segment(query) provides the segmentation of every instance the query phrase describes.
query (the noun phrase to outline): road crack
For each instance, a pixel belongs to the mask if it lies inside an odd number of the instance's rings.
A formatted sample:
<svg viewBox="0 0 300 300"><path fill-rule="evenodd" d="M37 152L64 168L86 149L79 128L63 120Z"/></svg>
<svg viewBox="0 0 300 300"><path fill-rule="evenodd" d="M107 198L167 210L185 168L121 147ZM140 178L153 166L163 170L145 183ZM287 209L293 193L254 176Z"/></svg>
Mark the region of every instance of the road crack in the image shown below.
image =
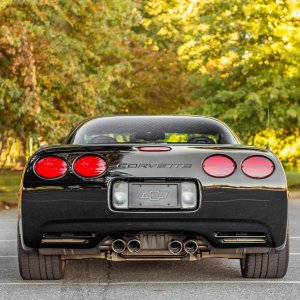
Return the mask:
<svg viewBox="0 0 300 300"><path fill-rule="evenodd" d="M103 300L107 300L108 298L108 293L111 281L112 281L111 278L111 270L112 266L111 261L107 261L107 266L106 279L106 283L104 287L103 296Z"/></svg>

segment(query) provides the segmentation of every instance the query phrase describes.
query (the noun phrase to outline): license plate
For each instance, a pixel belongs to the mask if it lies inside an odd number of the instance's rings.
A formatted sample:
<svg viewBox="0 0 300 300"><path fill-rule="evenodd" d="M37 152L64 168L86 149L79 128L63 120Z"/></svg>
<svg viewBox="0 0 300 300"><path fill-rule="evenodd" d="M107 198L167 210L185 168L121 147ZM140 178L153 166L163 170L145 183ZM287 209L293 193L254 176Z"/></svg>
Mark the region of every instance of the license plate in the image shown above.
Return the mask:
<svg viewBox="0 0 300 300"><path fill-rule="evenodd" d="M145 183L130 183L129 188L129 208L142 209L151 209L160 208L158 209L166 208L164 209L180 208L180 204L178 198L178 192L179 184L173 183L169 184L151 183L143 184Z"/></svg>

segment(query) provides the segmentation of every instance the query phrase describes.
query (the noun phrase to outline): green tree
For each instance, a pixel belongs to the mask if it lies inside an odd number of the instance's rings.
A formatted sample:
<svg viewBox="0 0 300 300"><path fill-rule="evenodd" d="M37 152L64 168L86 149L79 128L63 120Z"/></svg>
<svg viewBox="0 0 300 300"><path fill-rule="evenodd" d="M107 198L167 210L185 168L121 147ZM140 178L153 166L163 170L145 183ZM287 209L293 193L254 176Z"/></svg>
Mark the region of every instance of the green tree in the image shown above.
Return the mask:
<svg viewBox="0 0 300 300"><path fill-rule="evenodd" d="M144 22L148 28L157 32L159 37L158 41L165 40L177 44L178 58L186 63L189 69L197 74L197 82L198 88L194 91L199 100L188 112L211 115L222 119L234 127L246 141L253 138L259 132L266 127L267 113L268 107L271 112L271 126L276 129L283 129L286 136L300 126L300 75L299 71L300 55L299 49L300 37L300 2L290 0L281 1L219 0L195 1L187 0L159 1L147 1L146 9L148 17Z"/></svg>
<svg viewBox="0 0 300 300"><path fill-rule="evenodd" d="M128 86L123 87L119 85L114 85L114 93L123 99L123 104L119 109L119 113L138 114L169 114L190 105L192 100L190 94L193 88L189 73L183 63L179 61L175 52L169 49L156 49L148 45L136 44L131 51L133 56L132 69L127 78L128 82Z"/></svg>
<svg viewBox="0 0 300 300"><path fill-rule="evenodd" d="M15 135L21 140L23 147L23 153L29 135L36 137L41 136L49 142L57 141L65 135L72 125L85 117L101 114L106 114L114 112L120 99L110 91L113 85L127 85L126 76L131 70L131 62L130 46L136 35L130 28L134 25L138 25L140 16L133 1L121 0L116 2L112 1L96 1L88 0L84 1L56 0L52 1L42 0L30 0L28 1L8 1L0 7L0 113L1 117L0 124L1 128L13 128Z"/></svg>

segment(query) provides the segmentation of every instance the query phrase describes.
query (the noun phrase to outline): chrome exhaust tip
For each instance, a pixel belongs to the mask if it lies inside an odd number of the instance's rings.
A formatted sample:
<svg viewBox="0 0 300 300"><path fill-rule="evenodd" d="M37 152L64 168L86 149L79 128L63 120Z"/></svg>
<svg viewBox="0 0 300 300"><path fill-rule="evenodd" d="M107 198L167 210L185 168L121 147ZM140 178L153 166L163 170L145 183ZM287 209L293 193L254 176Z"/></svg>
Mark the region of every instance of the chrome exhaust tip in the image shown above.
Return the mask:
<svg viewBox="0 0 300 300"><path fill-rule="evenodd" d="M189 240L184 243L184 248L185 252L190 253L188 254L192 254L196 252L198 248L198 245L196 241L192 240Z"/></svg>
<svg viewBox="0 0 300 300"><path fill-rule="evenodd" d="M182 250L183 246L181 242L177 240L173 240L175 241L171 241L168 245L168 248L171 253L174 254L180 253Z"/></svg>
<svg viewBox="0 0 300 300"><path fill-rule="evenodd" d="M116 253L122 253L126 248L126 244L124 240L120 239L117 239L113 241L112 246L112 250Z"/></svg>
<svg viewBox="0 0 300 300"><path fill-rule="evenodd" d="M129 251L129 252L134 253L136 253L140 251L141 247L141 245L140 241L139 241L135 239L131 240L130 240L127 245L127 247Z"/></svg>

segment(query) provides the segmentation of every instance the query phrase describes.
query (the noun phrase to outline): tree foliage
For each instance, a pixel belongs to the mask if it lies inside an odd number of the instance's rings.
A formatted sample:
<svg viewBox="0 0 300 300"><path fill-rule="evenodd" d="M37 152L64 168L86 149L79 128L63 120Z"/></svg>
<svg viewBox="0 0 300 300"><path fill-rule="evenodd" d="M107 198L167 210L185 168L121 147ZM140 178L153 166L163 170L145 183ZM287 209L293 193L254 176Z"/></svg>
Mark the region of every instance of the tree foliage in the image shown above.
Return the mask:
<svg viewBox="0 0 300 300"><path fill-rule="evenodd" d="M300 75L299 71L300 57L299 47L300 39L300 2L291 0L275 1L260 0L256 1L244 0L170 0L149 1L146 6L148 17L144 22L150 30L156 31L159 38L157 44L166 39L170 43L176 42L178 55L181 60L185 62L190 70L199 74L196 78L198 87L194 92L198 96L199 102L187 111L195 113L206 114L220 118L230 124L247 140L253 137L267 126L267 110L271 112L271 127L278 129L284 128L284 134L289 134L300 126Z"/></svg>
<svg viewBox="0 0 300 300"><path fill-rule="evenodd" d="M130 29L137 21L139 16L133 3L126 1L120 1L116 3L112 1L19 1L1 10L0 21L0 61L1 65L0 74L1 93L0 100L2 113L1 124L8 126L13 126L21 137L25 138L30 134L35 133L53 139L61 136L61 132L52 133L58 129L67 127L85 116L91 116L100 111L112 112L115 108L114 103L116 99L110 92L112 84L126 84L126 74L131 71L129 46L133 35Z"/></svg>
<svg viewBox="0 0 300 300"><path fill-rule="evenodd" d="M267 113L270 109L270 124L276 133L276 138L291 142L291 137L298 141L300 122L300 50L300 2L290 0L116 0L1 0L0 8L0 152L9 150L16 140L21 150L28 145L29 135L37 146L42 140L51 143L60 141L78 121L89 116L115 114L145 114L186 113L210 115L221 119L233 127L244 141L252 143L264 140L257 137L266 135ZM278 142L278 151L288 151Z"/></svg>

